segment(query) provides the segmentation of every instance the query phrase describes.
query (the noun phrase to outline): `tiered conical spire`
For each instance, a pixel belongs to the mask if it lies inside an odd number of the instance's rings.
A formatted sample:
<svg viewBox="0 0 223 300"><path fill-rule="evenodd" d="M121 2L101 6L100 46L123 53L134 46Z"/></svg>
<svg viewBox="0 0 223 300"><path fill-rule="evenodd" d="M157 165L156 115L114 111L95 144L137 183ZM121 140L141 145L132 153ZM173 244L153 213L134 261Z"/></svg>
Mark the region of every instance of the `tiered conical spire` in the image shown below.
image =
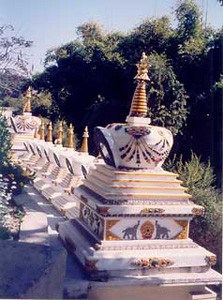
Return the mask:
<svg viewBox="0 0 223 300"><path fill-rule="evenodd" d="M58 145L62 145L63 135L63 123L64 122L60 121L58 131L57 139L57 143Z"/></svg>
<svg viewBox="0 0 223 300"><path fill-rule="evenodd" d="M25 103L23 111L25 112L29 112L30 114L31 110L31 87L29 86L26 92L26 103Z"/></svg>
<svg viewBox="0 0 223 300"><path fill-rule="evenodd" d="M137 86L133 97L129 115L129 117L146 117L147 115L147 107L146 86L146 82L150 80L148 76L148 64L147 57L143 51L143 53L140 62L136 65L138 69L137 75L133 78L137 80Z"/></svg>
<svg viewBox="0 0 223 300"><path fill-rule="evenodd" d="M67 143L67 147L70 148L74 148L74 138L73 127L71 123L69 127L68 126L67 135L67 141L68 139Z"/></svg>
<svg viewBox="0 0 223 300"><path fill-rule="evenodd" d="M46 141L48 142L52 142L52 122L49 122L48 127L48 129Z"/></svg>
<svg viewBox="0 0 223 300"><path fill-rule="evenodd" d="M88 131L88 127L86 125L83 135L83 139L81 147L80 152L88 153L88 139L89 135Z"/></svg>
<svg viewBox="0 0 223 300"><path fill-rule="evenodd" d="M43 140L45 139L45 127L44 120L42 120L40 128L40 139Z"/></svg>

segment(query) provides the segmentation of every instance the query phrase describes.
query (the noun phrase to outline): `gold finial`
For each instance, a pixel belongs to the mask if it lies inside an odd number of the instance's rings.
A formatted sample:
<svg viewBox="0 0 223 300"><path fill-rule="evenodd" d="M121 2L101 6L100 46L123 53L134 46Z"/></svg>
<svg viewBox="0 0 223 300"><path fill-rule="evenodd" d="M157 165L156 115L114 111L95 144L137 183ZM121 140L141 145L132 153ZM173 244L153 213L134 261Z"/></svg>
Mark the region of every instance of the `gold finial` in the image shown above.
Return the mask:
<svg viewBox="0 0 223 300"><path fill-rule="evenodd" d="M147 107L146 86L146 82L150 80L148 76L148 66L149 66L147 57L145 53L143 52L139 63L137 64L136 65L138 70L137 75L133 78L137 80L137 86L133 97L129 115L129 117L146 117L147 115Z"/></svg>
<svg viewBox="0 0 223 300"><path fill-rule="evenodd" d="M74 148L74 142L73 135L74 137L73 128L72 124L70 124L67 130L67 147L70 148Z"/></svg>
<svg viewBox="0 0 223 300"><path fill-rule="evenodd" d="M134 78L134 79L141 80L149 81L150 80L148 76L148 69L149 65L148 62L148 58L144 51L142 54L142 56L138 64L136 64L137 68L138 69L137 74Z"/></svg>
<svg viewBox="0 0 223 300"><path fill-rule="evenodd" d="M86 125L83 135L83 139L81 147L80 152L88 153L88 139L89 135L88 132L88 128Z"/></svg>
<svg viewBox="0 0 223 300"><path fill-rule="evenodd" d="M45 127L44 120L42 120L40 128L40 140L44 140L45 138Z"/></svg>
<svg viewBox="0 0 223 300"><path fill-rule="evenodd" d="M38 129L40 128L36 127L35 130L34 134L34 138L38 139L39 138Z"/></svg>
<svg viewBox="0 0 223 300"><path fill-rule="evenodd" d="M26 101L23 109L23 112L29 112L30 114L31 110L31 87L29 86L26 92L26 96L24 97L26 97Z"/></svg>
<svg viewBox="0 0 223 300"><path fill-rule="evenodd" d="M52 142L52 122L50 121L48 125L48 129L46 141L48 142Z"/></svg>
<svg viewBox="0 0 223 300"><path fill-rule="evenodd" d="M57 144L60 145L62 144L63 136L63 122L61 121L60 120L59 125L57 139Z"/></svg>

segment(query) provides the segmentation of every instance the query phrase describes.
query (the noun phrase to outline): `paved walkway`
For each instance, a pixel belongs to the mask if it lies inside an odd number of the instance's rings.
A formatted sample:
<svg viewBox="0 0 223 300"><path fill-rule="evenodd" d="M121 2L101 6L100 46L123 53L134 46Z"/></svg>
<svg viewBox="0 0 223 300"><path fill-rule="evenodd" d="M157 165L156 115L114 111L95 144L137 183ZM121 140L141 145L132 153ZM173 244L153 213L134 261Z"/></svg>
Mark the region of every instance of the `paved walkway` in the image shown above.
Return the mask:
<svg viewBox="0 0 223 300"><path fill-rule="evenodd" d="M26 214L21 225L20 237L20 241L54 246L61 247L62 243L60 239L58 239L58 234L55 228L57 223L65 221L65 218L61 216L59 212L40 194L31 186L29 185L24 188L24 192L18 196L14 197L17 204L21 204L24 208ZM77 261L72 254L68 253L67 257L66 272L64 286L64 299L86 299L87 295L86 295L89 283L89 282L84 276L82 270ZM75 298L76 295L79 295L79 298Z"/></svg>

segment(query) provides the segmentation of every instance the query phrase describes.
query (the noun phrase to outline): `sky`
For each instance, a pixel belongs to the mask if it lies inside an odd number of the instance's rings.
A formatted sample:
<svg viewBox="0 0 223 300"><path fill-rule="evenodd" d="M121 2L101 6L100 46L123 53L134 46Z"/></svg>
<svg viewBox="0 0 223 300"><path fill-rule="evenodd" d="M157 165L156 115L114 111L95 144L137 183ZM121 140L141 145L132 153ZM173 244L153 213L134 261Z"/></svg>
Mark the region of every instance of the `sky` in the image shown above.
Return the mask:
<svg viewBox="0 0 223 300"><path fill-rule="evenodd" d="M139 24L146 18L157 17L165 15L171 15L176 4L176 0L0 0L0 24L10 24L14 26L17 35L33 41L33 45L29 52L29 59L30 63L34 68L33 73L43 70L43 63L45 56L47 50L61 45L67 43L76 38L76 28L85 22L90 21L98 21L109 31L114 31L116 30L126 32L130 31ZM223 24L223 7L215 0L196 0L196 2L204 13L207 19L207 23L216 28L220 28Z"/></svg>

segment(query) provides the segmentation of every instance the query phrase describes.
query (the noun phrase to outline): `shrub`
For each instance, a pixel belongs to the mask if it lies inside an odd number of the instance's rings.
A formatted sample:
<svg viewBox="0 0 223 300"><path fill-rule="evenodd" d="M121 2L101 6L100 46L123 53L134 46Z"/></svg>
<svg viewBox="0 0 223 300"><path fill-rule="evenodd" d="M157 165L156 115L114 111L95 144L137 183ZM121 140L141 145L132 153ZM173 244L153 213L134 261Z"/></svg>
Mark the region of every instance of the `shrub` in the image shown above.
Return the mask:
<svg viewBox="0 0 223 300"><path fill-rule="evenodd" d="M195 204L202 205L205 209L205 215L197 217L192 220L190 226L190 237L202 246L215 253L218 258L216 268L219 269L221 264L221 237L222 233L221 212L221 192L214 187L215 177L210 162L205 163L200 161L202 159L192 152L189 161L183 162L182 155L178 160L176 156L171 160L170 159L166 162L165 167L168 171L174 172L179 174L179 179L184 181L184 185L188 188L188 193L190 193Z"/></svg>

